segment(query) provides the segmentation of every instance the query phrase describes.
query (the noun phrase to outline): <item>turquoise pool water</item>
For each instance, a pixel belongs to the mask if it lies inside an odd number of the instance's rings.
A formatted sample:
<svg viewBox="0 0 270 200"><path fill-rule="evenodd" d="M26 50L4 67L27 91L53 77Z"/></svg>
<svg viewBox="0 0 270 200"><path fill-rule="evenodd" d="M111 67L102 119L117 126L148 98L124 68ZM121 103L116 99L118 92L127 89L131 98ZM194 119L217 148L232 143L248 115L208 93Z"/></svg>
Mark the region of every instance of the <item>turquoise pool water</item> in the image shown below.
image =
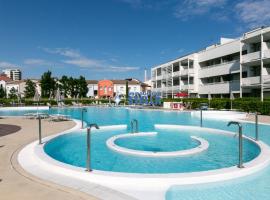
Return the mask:
<svg viewBox="0 0 270 200"><path fill-rule="evenodd" d="M259 199L265 200L270 199L270 166L264 170L251 176L230 181L210 184L186 186L174 186L169 189L166 196L166 200L205 200L242 199L255 200ZM120 108L99 108L91 107L86 114L87 121L91 122L95 122L101 125L129 124L132 119L135 118L139 120L139 127L140 131L154 131L154 124L168 124L191 125L198 126L200 122L198 118L193 118L189 112L184 113L178 112L149 111L139 110L131 110ZM236 127L227 127L227 120L204 120L204 126L206 127L232 131L236 131ZM80 110L75 108L69 108L65 109L52 109L48 112L51 114L55 113L68 114L79 120L80 118ZM261 140L270 146L270 127L267 125L260 125L259 128L260 135L259 136ZM95 156L95 167L97 168L102 165L106 166L107 170L115 170L115 168L109 168L112 161L111 159L101 160L99 156ZM255 128L253 123L243 123L243 133L249 136L254 137ZM126 132L125 129L124 131L102 132L93 134L94 137L100 137L104 139L110 136ZM63 138L61 145L67 145L65 141L75 139L79 141L84 139L84 133L77 134L75 133L66 138ZM124 157L122 157L122 162L126 164L130 161L129 166L134 169L140 164L134 156L131 161ZM4 111L0 111L0 115L21 115L29 111ZM207 133L204 133L202 137L210 142L209 140L222 143L224 138L217 139L210 137L212 136L207 137ZM60 160L63 159L66 163L73 162L75 160L65 157L61 157L63 152L58 154ZM254 148L251 144L250 152L246 152L245 154L251 153L254 157L257 151L253 152ZM233 146L234 141L236 147L237 140L228 141ZM83 162L72 163L78 166L83 165ZM235 160L232 160L232 163L228 163L228 165L235 165ZM223 149L222 155L227 151L228 147ZM66 147L62 149L58 149L58 151L64 151L68 148ZM73 154L78 156L78 160L85 156ZM124 170L119 165L116 170ZM153 161L149 158L149 167ZM245 155L245 161L247 161L249 156ZM204 169L209 169L209 166L203 166ZM118 161L119 158L115 157L114 161ZM105 151L99 154L106 153L105 148L102 149ZM139 169L144 173L144 168ZM245 143L244 148L246 148L248 144ZM168 170L175 170L173 167ZM180 170L189 170L184 168ZM155 166L155 161L152 166ZM60 140L54 142L61 142ZM165 167L167 163L164 162ZM219 165L216 163L215 167ZM215 162L216 160L210 161Z"/></svg>
<svg viewBox="0 0 270 200"><path fill-rule="evenodd" d="M167 132L162 131L155 135L145 136L137 136L125 138L118 138L115 142L116 145L130 149L143 151L160 152L166 152L184 150L194 148L200 145L198 141L191 138L189 133L185 132L180 133L171 131L171 132L167 131Z"/></svg>

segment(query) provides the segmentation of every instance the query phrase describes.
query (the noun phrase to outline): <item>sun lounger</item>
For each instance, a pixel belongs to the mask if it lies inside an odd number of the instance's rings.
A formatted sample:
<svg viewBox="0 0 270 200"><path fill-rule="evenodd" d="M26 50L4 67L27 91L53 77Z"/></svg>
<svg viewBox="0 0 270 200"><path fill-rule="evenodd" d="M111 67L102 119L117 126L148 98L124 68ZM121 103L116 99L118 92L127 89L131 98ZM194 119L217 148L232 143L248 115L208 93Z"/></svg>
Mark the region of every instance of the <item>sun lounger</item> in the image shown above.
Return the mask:
<svg viewBox="0 0 270 200"><path fill-rule="evenodd" d="M68 115L56 114L52 114L54 115L50 115L50 121L66 121L70 120L70 116Z"/></svg>

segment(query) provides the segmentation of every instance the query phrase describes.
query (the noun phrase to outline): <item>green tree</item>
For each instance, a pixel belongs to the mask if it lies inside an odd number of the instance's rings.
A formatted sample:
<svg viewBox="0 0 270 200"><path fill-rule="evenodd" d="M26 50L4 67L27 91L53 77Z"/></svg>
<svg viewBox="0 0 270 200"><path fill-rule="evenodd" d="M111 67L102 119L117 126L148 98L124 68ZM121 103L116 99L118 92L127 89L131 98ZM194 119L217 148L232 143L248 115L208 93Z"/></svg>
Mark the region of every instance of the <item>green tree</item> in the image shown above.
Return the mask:
<svg viewBox="0 0 270 200"><path fill-rule="evenodd" d="M13 87L12 87L9 93L9 98L12 99L16 99L17 97L17 90Z"/></svg>
<svg viewBox="0 0 270 200"><path fill-rule="evenodd" d="M36 88L36 84L32 81L28 79L26 82L25 92L24 90L25 96L26 98L30 98L34 97Z"/></svg>
<svg viewBox="0 0 270 200"><path fill-rule="evenodd" d="M77 83L78 93L80 98L82 97L86 97L88 90L87 83L85 79L85 77L81 76L80 76L78 80L77 78Z"/></svg>
<svg viewBox="0 0 270 200"><path fill-rule="evenodd" d="M5 98L6 96L6 92L2 85L0 87L0 98Z"/></svg>
<svg viewBox="0 0 270 200"><path fill-rule="evenodd" d="M66 97L68 97L70 94L70 81L68 77L64 75L64 77L63 75L59 81L60 82L59 86L60 90L64 95Z"/></svg>
<svg viewBox="0 0 270 200"><path fill-rule="evenodd" d="M52 73L49 71L46 72L42 75L40 83L41 87L41 96L44 98L49 98L52 93L53 95L56 88L56 82L54 78L52 77Z"/></svg>

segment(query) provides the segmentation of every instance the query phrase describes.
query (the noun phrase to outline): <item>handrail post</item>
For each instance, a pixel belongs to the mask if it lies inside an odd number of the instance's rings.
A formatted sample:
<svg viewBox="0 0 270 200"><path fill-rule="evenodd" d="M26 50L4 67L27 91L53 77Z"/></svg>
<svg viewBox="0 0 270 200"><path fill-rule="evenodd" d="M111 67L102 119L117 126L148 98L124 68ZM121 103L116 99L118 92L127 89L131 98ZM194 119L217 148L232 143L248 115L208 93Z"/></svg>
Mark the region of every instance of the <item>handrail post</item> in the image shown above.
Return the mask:
<svg viewBox="0 0 270 200"><path fill-rule="evenodd" d="M38 115L38 119L39 133L39 144L42 144L42 140L41 129L41 117L39 113Z"/></svg>
<svg viewBox="0 0 270 200"><path fill-rule="evenodd" d="M243 168L243 159L242 161L243 155L242 157L243 153L243 140L242 131L242 127L240 124L239 129L239 161L238 168Z"/></svg>
<svg viewBox="0 0 270 200"><path fill-rule="evenodd" d="M231 124L236 125L237 125L239 129L238 134L239 139L238 148L239 152L238 157L238 163L237 167L240 168L244 168L243 163L243 140L242 127L241 123L240 123L236 121L231 121L226 125L228 126L233 125Z"/></svg>
<svg viewBox="0 0 270 200"><path fill-rule="evenodd" d="M202 127L203 126L202 121L202 109L200 107L200 127Z"/></svg>
<svg viewBox="0 0 270 200"><path fill-rule="evenodd" d="M258 112L255 112L255 139L257 142L259 137L258 134Z"/></svg>
<svg viewBox="0 0 270 200"><path fill-rule="evenodd" d="M134 133L133 120L132 120L130 125L131 129L131 133Z"/></svg>
<svg viewBox="0 0 270 200"><path fill-rule="evenodd" d="M83 129L84 121L83 123L84 119L84 112L86 112L88 111L84 108L82 108L81 113L81 129Z"/></svg>
<svg viewBox="0 0 270 200"><path fill-rule="evenodd" d="M91 148L91 129L89 126L87 129L87 158L86 167L86 171L90 172L91 170L92 172L91 165L91 160L90 155L91 157L90 153L91 154L90 150Z"/></svg>

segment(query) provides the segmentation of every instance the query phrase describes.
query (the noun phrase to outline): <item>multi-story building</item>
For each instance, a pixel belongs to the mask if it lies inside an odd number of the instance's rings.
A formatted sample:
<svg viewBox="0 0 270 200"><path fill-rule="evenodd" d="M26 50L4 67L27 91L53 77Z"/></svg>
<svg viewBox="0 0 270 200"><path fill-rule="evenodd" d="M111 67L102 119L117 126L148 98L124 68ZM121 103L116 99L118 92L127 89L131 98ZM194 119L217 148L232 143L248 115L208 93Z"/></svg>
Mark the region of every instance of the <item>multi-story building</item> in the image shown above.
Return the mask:
<svg viewBox="0 0 270 200"><path fill-rule="evenodd" d="M151 69L151 76L153 91L160 92L163 97L173 97L178 93L185 93L190 97L218 97L230 97L232 94L234 97L257 96L263 97L270 95L270 27L261 27L261 28L245 33L242 37L235 39L221 38L220 43L208 47L202 50L176 59L160 65L156 66Z"/></svg>
<svg viewBox="0 0 270 200"><path fill-rule="evenodd" d="M86 81L87 83L88 91L86 96L92 98L96 97L98 94L98 81L96 80L88 80Z"/></svg>
<svg viewBox="0 0 270 200"><path fill-rule="evenodd" d="M126 95L126 82L128 82L128 88L129 92L141 92L145 90L145 87L149 85L147 85L135 79L130 79L132 80L102 80L98 81L98 97L101 98L106 98L110 97L111 98L117 96L115 95L124 96Z"/></svg>
<svg viewBox="0 0 270 200"><path fill-rule="evenodd" d="M2 71L4 72L3 73L7 75L7 77L8 77L14 81L21 80L22 78L22 73L20 69L6 69Z"/></svg>

